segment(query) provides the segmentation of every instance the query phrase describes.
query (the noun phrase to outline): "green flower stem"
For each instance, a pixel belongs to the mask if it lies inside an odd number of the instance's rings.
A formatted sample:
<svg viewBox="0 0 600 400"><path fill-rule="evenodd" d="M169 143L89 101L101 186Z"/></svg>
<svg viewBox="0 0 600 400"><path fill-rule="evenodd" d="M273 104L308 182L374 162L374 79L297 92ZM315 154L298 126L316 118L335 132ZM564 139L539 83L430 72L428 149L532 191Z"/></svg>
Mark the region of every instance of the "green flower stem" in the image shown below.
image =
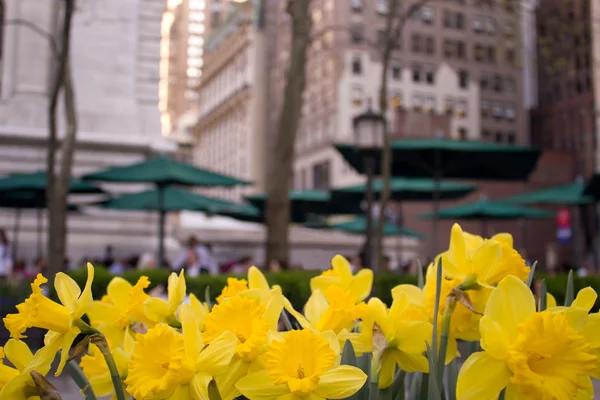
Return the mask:
<svg viewBox="0 0 600 400"><path fill-rule="evenodd" d="M438 354L438 358L437 375L436 379L438 380L440 389L443 385L443 381L444 371L449 335L449 331L450 327L451 317L457 304L456 296L448 296L446 308L443 316L442 325L442 329L440 341L440 349Z"/></svg>
<svg viewBox="0 0 600 400"><path fill-rule="evenodd" d="M72 361L67 362L64 369L67 373L73 380L81 390L86 400L97 400L96 396L87 378L77 363L73 359Z"/></svg>
<svg viewBox="0 0 600 400"><path fill-rule="evenodd" d="M84 321L80 320L75 323L76 325L84 334L91 335L91 342L96 345L103 355L110 373L112 382L115 389L115 393L118 400L126 400L122 383L121 378L105 337L101 332L85 323Z"/></svg>

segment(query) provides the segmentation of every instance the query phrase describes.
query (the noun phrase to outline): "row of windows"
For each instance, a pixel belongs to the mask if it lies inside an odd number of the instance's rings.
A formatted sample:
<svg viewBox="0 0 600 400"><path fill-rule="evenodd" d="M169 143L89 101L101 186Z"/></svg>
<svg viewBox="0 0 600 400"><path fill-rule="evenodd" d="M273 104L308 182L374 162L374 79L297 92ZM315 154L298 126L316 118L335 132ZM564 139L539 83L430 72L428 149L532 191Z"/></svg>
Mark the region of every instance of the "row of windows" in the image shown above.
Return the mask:
<svg viewBox="0 0 600 400"><path fill-rule="evenodd" d="M518 0L503 0L499 1L495 0L473 0L472 2L474 6L481 7L487 6L487 8L494 9L498 6L498 8L502 8L508 12L514 12L518 5ZM380 14L386 14L388 11L388 0L377 0L375 4L375 11ZM362 12L364 9L364 0L351 0L350 5L353 12L358 13ZM458 4L466 4L467 0L448 0ZM427 10L431 10L431 7L421 7L420 11Z"/></svg>
<svg viewBox="0 0 600 400"><path fill-rule="evenodd" d="M482 139L485 141L500 143L516 144L516 133L513 131L504 132L500 131L493 131L486 129L482 129Z"/></svg>
<svg viewBox="0 0 600 400"><path fill-rule="evenodd" d="M482 100L480 109L482 118L493 118L499 120L504 119L510 121L514 121L516 118L516 107L514 103L493 102L486 100Z"/></svg>

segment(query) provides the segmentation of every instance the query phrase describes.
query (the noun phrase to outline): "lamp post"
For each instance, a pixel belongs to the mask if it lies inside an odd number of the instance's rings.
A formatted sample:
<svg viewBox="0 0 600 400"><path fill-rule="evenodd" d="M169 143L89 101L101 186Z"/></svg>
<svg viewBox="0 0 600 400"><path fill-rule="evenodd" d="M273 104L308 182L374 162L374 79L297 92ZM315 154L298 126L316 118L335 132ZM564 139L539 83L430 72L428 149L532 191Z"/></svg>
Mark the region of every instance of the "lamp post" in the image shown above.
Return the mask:
<svg viewBox="0 0 600 400"><path fill-rule="evenodd" d="M384 116L373 111L369 101L369 107L366 112L357 116L353 120L353 126L355 145L362 156L362 160L367 177L366 200L367 204L366 221L366 241L365 256L366 266L374 270L378 269L377 268L376 252L374 248L373 231L374 233L373 214L374 198L373 187L373 183L376 171L376 164L377 154L381 152L384 139L386 122Z"/></svg>

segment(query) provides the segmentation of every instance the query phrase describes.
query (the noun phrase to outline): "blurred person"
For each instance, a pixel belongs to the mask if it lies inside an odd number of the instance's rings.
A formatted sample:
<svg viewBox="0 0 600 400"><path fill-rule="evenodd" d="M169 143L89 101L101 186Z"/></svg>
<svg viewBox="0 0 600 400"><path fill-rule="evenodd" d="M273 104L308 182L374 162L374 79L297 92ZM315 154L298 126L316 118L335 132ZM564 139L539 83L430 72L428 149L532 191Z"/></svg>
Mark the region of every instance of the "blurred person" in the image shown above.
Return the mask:
<svg viewBox="0 0 600 400"><path fill-rule="evenodd" d="M155 269L156 267L156 263L155 258L153 254L149 252L147 252L142 254L138 261L136 269L140 270Z"/></svg>
<svg viewBox="0 0 600 400"><path fill-rule="evenodd" d="M184 249L180 253L171 265L171 269L178 272L185 268L186 273L190 273L194 274L193 270L199 269L197 252L196 251L197 241L195 237L191 236L187 241ZM196 276L199 273L195 273Z"/></svg>
<svg viewBox="0 0 600 400"><path fill-rule="evenodd" d="M231 268L230 267L229 273L237 275L245 275L247 274L249 269L253 264L253 260L251 256L244 256L237 260Z"/></svg>
<svg viewBox="0 0 600 400"><path fill-rule="evenodd" d="M213 255L212 248L211 244L199 244L195 247L198 257L199 273L203 274L207 273L213 275L219 275L219 266L216 260Z"/></svg>
<svg viewBox="0 0 600 400"><path fill-rule="evenodd" d="M280 262L277 260L272 260L269 264L268 268L268 272L272 273L276 273L281 271L282 269Z"/></svg>
<svg viewBox="0 0 600 400"><path fill-rule="evenodd" d="M105 248L101 261L103 266L106 268L108 268L116 261L114 257L113 249L112 245L107 245Z"/></svg>
<svg viewBox="0 0 600 400"><path fill-rule="evenodd" d="M122 275L127 269L129 260L125 259L121 260L117 260L112 263L109 268L109 272L114 275Z"/></svg>
<svg viewBox="0 0 600 400"><path fill-rule="evenodd" d="M362 269L363 265L362 259L360 254L357 254L347 259L349 260L352 272L355 273L359 270Z"/></svg>
<svg viewBox="0 0 600 400"><path fill-rule="evenodd" d="M4 229L0 229L0 281L4 280L10 276L12 272L13 263L12 248L6 233Z"/></svg>

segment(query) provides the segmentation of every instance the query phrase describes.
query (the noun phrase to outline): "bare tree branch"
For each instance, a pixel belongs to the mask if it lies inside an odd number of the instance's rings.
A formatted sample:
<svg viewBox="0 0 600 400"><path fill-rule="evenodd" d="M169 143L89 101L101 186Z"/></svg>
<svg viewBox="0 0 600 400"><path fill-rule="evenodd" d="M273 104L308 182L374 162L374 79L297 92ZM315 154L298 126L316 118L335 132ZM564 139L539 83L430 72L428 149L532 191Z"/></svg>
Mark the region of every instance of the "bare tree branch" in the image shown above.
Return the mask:
<svg viewBox="0 0 600 400"><path fill-rule="evenodd" d="M54 57L58 57L59 53L55 38L52 34L44 30L32 22L27 20L21 19L9 19L4 22L4 25L16 25L25 27L36 33L41 36L47 39L50 45Z"/></svg>

